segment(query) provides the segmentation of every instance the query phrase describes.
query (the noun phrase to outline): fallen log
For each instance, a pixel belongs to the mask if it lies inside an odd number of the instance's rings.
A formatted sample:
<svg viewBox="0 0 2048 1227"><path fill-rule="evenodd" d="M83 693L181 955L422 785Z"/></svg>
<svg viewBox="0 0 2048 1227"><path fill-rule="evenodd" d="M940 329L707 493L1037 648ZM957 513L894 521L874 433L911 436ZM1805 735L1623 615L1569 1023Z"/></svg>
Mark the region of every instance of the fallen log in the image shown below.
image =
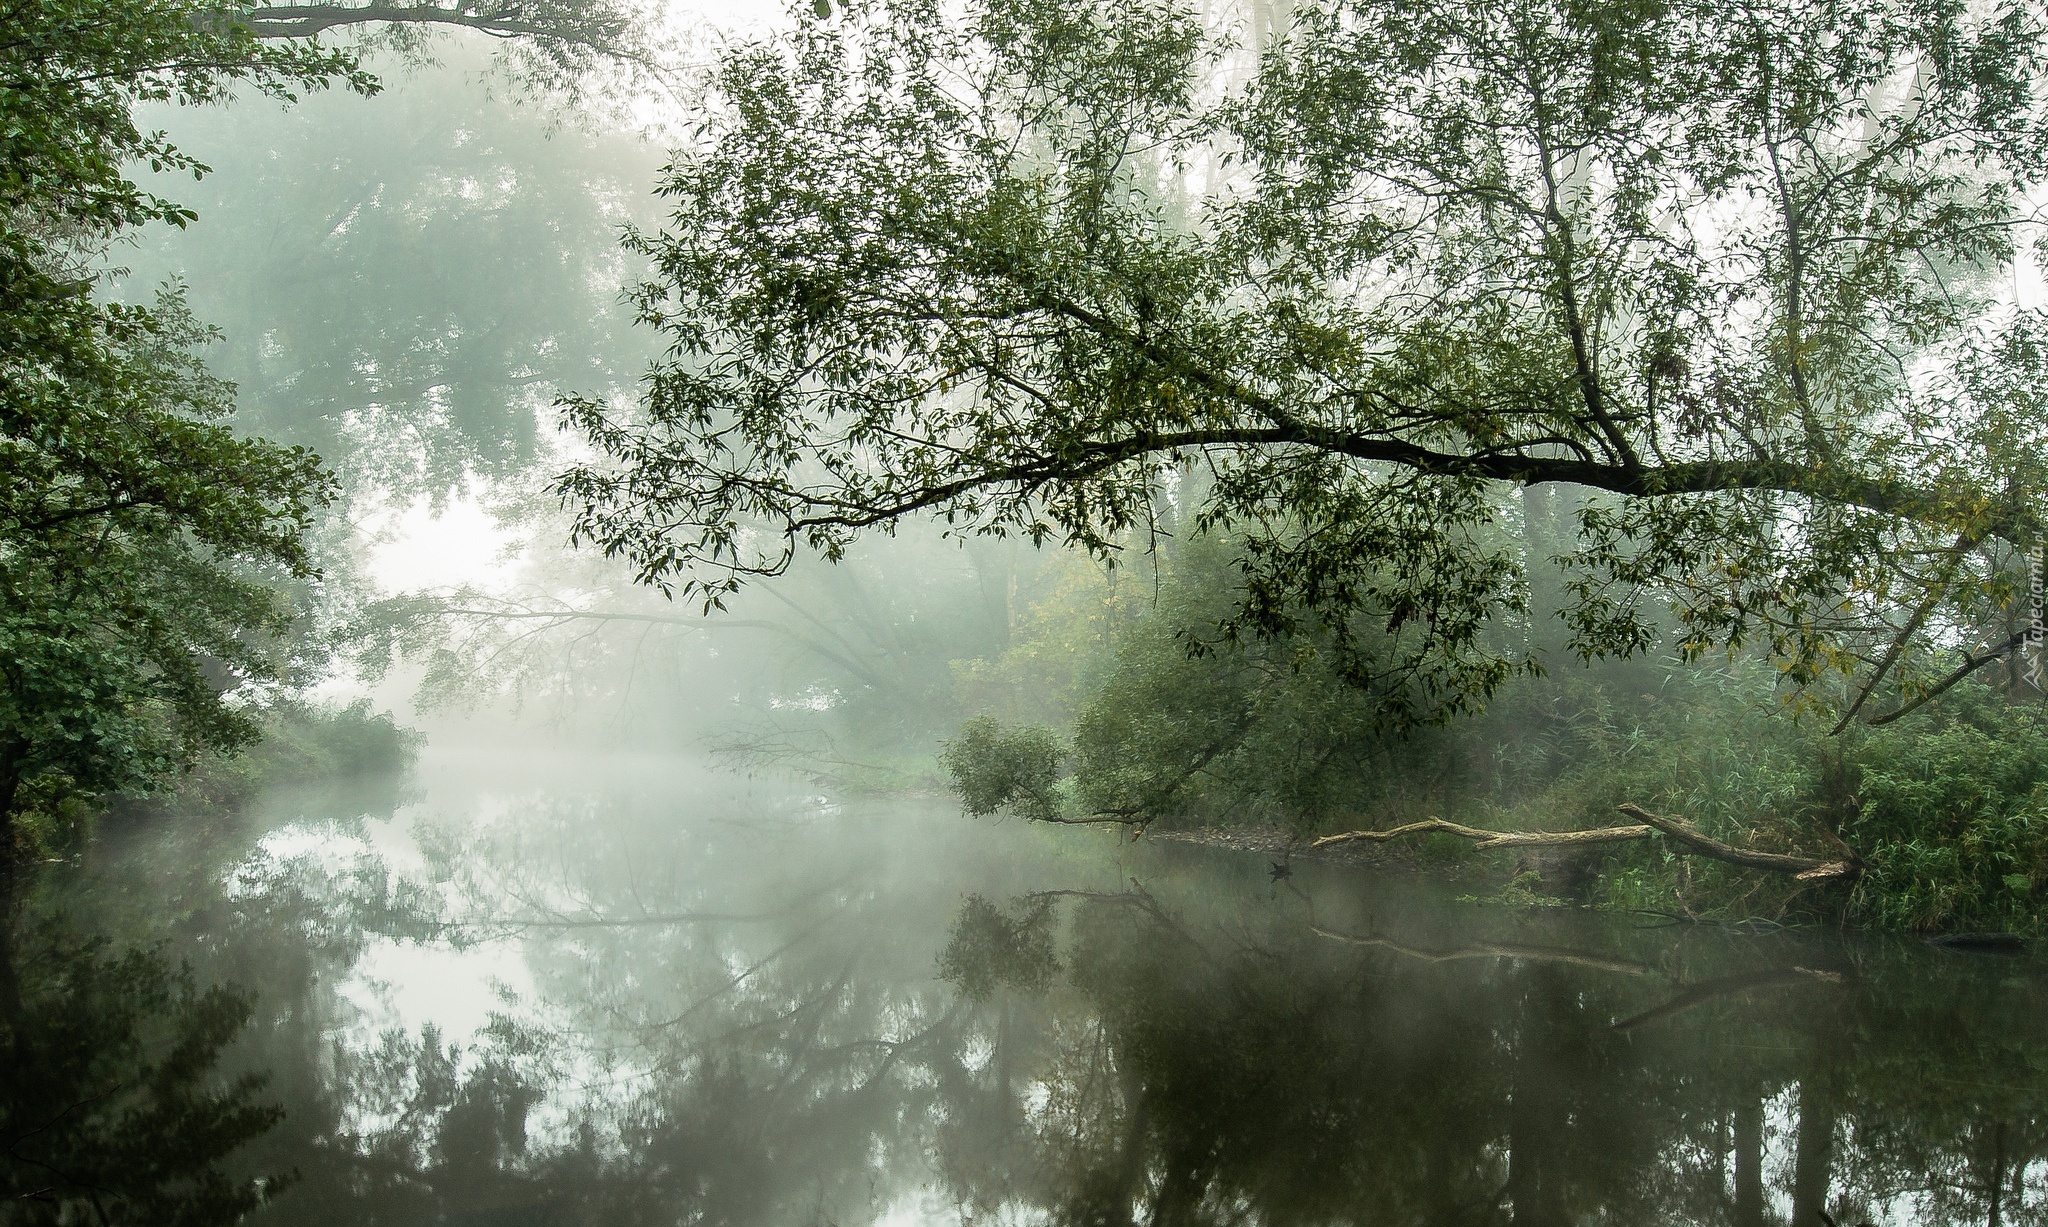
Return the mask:
<svg viewBox="0 0 2048 1227"><path fill-rule="evenodd" d="M1852 853L1841 859L1832 860L1742 849L1707 836L1679 819L1653 814L1632 803L1623 803L1617 809L1638 822L1632 825L1559 832L1506 832L1474 828L1435 817L1385 830L1360 830L1323 837L1310 844L1312 850L1359 842L1381 843L1406 836L1442 832L1472 840L1474 850L1520 847L1554 848L1636 840L1660 832L1684 851L1744 867L1793 874L1798 881L1854 879L1863 869Z"/></svg>
<svg viewBox="0 0 2048 1227"><path fill-rule="evenodd" d="M1632 803L1624 803L1617 807L1619 811L1652 827L1696 854L1746 867L1793 874L1800 881L1854 878L1860 874L1862 865L1853 858L1831 860L1741 849L1706 836L1678 819L1653 814Z"/></svg>
<svg viewBox="0 0 2048 1227"><path fill-rule="evenodd" d="M1474 850L1533 846L1554 847L1629 840L1644 838L1652 832L1650 826L1629 826L1562 832L1501 832L1474 828L1433 817L1425 820L1382 831L1356 831L1323 837L1310 844L1312 850L1354 842L1384 842L1404 836L1439 831L1474 840Z"/></svg>

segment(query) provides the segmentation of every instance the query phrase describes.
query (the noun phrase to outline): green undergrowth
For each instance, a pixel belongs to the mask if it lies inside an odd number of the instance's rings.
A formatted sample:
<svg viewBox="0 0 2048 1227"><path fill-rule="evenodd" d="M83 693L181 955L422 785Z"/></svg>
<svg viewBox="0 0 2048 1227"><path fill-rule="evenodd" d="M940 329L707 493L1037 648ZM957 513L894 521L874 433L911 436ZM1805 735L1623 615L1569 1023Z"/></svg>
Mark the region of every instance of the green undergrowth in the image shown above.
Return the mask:
<svg viewBox="0 0 2048 1227"><path fill-rule="evenodd" d="M366 699L345 705L288 703L272 708L264 720L262 740L241 755L208 759L177 785L176 796L181 802L220 805L238 805L263 788L289 784L392 775L410 769L424 740L420 733L399 726L390 713L376 713Z"/></svg>
<svg viewBox="0 0 2048 1227"><path fill-rule="evenodd" d="M1314 713L1285 710L1284 696L1245 720L1277 727L1230 740L1222 753L1145 737L1149 715L1124 720L1125 732L1103 737L1105 721L1081 722L1070 745L1043 728L972 721L943 758L970 812L1099 817L1105 800L1154 798L1147 818L1160 826L1283 828L1303 837L1347 829L1380 829L1434 815L1488 830L1564 830L1616 825L1622 801L1681 818L1711 836L1743 848L1830 859L1854 854L1865 870L1855 883L1809 883L1680 853L1657 837L1595 851L1568 891L1591 903L1725 920L1848 924L1913 932L1988 931L2042 932L2048 924L2048 710L1969 684L1895 724L1832 735L1827 723L1789 710L1764 670L1734 665L1586 674L1512 689L1484 716L1396 741L1344 724L1324 692ZM1460 838L1434 833L1400 856L1426 872L1489 866L1503 898L1557 890L1554 876L1534 874L1526 852L1473 853ZM1148 709L1185 718L1187 706Z"/></svg>
<svg viewBox="0 0 2048 1227"><path fill-rule="evenodd" d="M411 768L423 739L418 732L399 726L389 713L375 713L366 699L349 704L277 703L262 715L260 741L239 754L205 756L185 774L168 780L160 791L149 795L107 798L82 795L62 777L45 775L28 784L29 802L16 822L17 855L33 860L66 857L83 847L97 818L112 809L144 818L173 809L222 812L234 810L266 787L393 776Z"/></svg>

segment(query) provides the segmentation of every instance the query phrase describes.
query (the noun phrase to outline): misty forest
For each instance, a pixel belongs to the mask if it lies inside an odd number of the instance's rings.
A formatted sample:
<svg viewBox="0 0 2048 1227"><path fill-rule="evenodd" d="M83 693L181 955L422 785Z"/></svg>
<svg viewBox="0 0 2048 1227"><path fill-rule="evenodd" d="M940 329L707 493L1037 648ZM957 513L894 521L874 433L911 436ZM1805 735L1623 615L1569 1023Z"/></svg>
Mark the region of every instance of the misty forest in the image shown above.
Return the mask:
<svg viewBox="0 0 2048 1227"><path fill-rule="evenodd" d="M1361 1227L2048 1227L2048 0L0 0L0 1225Z"/></svg>

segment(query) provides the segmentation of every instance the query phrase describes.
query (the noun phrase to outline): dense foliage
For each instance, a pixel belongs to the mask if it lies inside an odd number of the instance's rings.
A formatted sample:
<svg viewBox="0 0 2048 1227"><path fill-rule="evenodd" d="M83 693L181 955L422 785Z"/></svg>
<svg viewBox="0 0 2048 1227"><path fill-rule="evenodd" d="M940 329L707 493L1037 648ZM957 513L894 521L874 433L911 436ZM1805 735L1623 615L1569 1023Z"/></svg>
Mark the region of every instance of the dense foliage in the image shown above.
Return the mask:
<svg viewBox="0 0 2048 1227"><path fill-rule="evenodd" d="M220 102L239 83L280 98L338 81L365 92L373 87L346 56L308 44L264 46L227 13L157 0L83 0L15 7L0 22L0 314L0 704L0 853L10 853L14 818L27 805L50 806L71 795L148 788L210 748L232 749L253 739L256 726L229 693L284 674L276 642L293 613L275 582L312 576L304 533L330 486L311 453L239 437L226 424L232 389L208 375L192 352L209 336L185 311L174 286L149 307L108 303L99 293L107 271L95 258L116 235L153 220L183 226L192 214L126 178L132 163L201 175L206 169L159 134L138 130L131 111L139 101Z"/></svg>
<svg viewBox="0 0 2048 1227"><path fill-rule="evenodd" d="M446 70L390 78L371 105L343 94L308 98L289 108L239 107L175 115L180 139L205 147L216 173L181 192L206 224L169 233L127 259L142 276L177 275L189 284L191 308L226 334L208 355L211 368L237 385L239 418L251 433L316 450L343 487L343 505L359 522L385 499L443 498L464 486L514 488L548 458L547 407L561 390L629 385L646 358L616 297L633 272L616 245L617 228L640 211L659 151L621 132L552 138L546 118L471 80L484 58L445 52Z"/></svg>
<svg viewBox="0 0 2048 1227"><path fill-rule="evenodd" d="M1833 889L1679 855L1658 842L1598 849L1545 889L1584 891L1605 903L1739 919L1841 918L1892 928L2034 931L2042 924L2038 893L2048 876L2048 718L2009 672L1998 687L1972 678L1941 702L1874 729L1852 724L1840 733L1801 702L1781 674L1753 656L1687 664L1668 653L1557 670L1508 684L1484 712L1444 727L1392 732L1379 722L1370 697L1345 683L1329 663L1329 641L1308 632L1206 648L1188 634L1225 616L1232 599L1228 543L1195 537L1165 555L1159 593L1104 646L1079 655L1088 682L1078 702L1049 711L1059 731L1016 720L1044 706L965 686L965 697L1011 719L972 719L940 758L968 812L1173 829L1210 828L1279 832L1296 840L1440 817L1485 830L1554 831L1614 826L1622 801L1670 814L1723 841L1757 851L1827 857L1853 852L1864 871L1852 889ZM1399 845L1395 855L1447 856L1505 879L1531 866L1513 851L1471 859L1463 839ZM1037 607L1019 638L1025 652L1078 617L1069 603ZM1501 642L1541 636L1540 624L1495 625ZM1062 690L1058 674L1044 671L1039 694ZM970 680L1008 663L999 659L962 672Z"/></svg>
<svg viewBox="0 0 2048 1227"><path fill-rule="evenodd" d="M643 580L717 600L809 550L836 558L859 533L934 512L964 531L1060 540L1111 555L1177 494L1190 521L1232 534L1238 598L1215 635L1317 633L1338 676L1372 694L1379 719L1408 726L1468 709L1533 660L1488 633L1527 607L1524 562L1491 532L1507 486L1590 490L1566 541L1569 649L1598 657L1646 650L1675 609L1686 655L1755 644L1800 685L1856 677L1845 705L1871 717L1938 684L1952 644L1990 659L2016 648L2017 552L2041 534L2046 376L2038 319L2001 302L2048 158L2039 7L1940 0L1836 0L1771 14L1725 0L1566 5L1325 0L1296 7L1290 30L1246 61L1193 10L1168 3L859 4L727 53L701 133L665 173L671 222L630 242L656 266L638 305L669 346L636 412L590 397L567 412L599 454L561 481L582 538L630 561Z"/></svg>
<svg viewBox="0 0 2048 1227"><path fill-rule="evenodd" d="M1006 729L985 715L966 722L957 738L944 745L939 758L951 777L968 814L981 816L1007 809L1032 820L1054 820L1059 816L1060 800L1054 789L1061 775L1062 747L1051 730L1041 727Z"/></svg>
<svg viewBox="0 0 2048 1227"><path fill-rule="evenodd" d="M0 1083L0 1195L8 1224L141 1223L202 1227L237 1221L287 1183L277 1177L252 1179L229 1169L231 1154L278 1123L282 1109L261 1101L262 1075L222 1076L215 1065L252 1017L252 998L236 988L198 985L189 967L175 966L157 949L116 950L104 938L84 938L41 916L15 927L11 907L0 935L0 1053L9 1073Z"/></svg>

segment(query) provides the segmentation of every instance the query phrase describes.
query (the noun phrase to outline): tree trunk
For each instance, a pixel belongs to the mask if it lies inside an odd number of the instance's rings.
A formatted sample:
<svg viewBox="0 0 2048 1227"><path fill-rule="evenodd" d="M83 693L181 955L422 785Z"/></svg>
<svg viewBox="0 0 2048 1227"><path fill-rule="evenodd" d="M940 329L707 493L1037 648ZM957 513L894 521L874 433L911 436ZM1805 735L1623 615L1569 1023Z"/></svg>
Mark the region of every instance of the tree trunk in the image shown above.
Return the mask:
<svg viewBox="0 0 2048 1227"><path fill-rule="evenodd" d="M1832 860L1755 851L1735 847L1705 835L1678 819L1653 814L1632 803L1623 803L1617 809L1638 821L1636 825L1558 832L1503 832L1470 827L1435 817L1385 830L1361 830L1326 836L1311 843L1312 850L1356 842L1384 842L1409 835L1442 832L1473 840L1475 851L1515 847L1562 848L1638 840L1659 831L1685 852L1750 868L1794 874L1800 880L1850 879L1859 875L1863 866L1846 847L1842 859Z"/></svg>
<svg viewBox="0 0 2048 1227"><path fill-rule="evenodd" d="M479 30L498 37L549 37L595 45L587 38L576 38L572 32L521 19L522 7L512 3L495 12L488 13L431 4L308 4L261 6L250 10L244 20L251 33L262 39L309 38L334 28L380 23L419 25L445 25Z"/></svg>

